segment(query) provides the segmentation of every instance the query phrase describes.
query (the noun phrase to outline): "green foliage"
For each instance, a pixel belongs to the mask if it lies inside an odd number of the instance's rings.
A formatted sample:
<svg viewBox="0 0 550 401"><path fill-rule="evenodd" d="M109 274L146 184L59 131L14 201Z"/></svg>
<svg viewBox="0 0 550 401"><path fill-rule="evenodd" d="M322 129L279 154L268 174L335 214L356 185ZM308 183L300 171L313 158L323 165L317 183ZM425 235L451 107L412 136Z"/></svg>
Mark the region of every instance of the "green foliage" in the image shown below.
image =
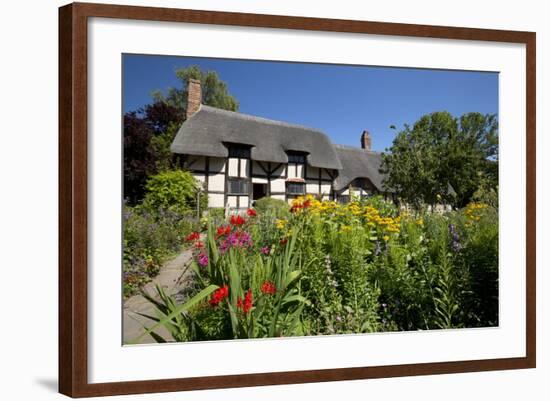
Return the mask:
<svg viewBox="0 0 550 401"><path fill-rule="evenodd" d="M157 313L156 317L140 313L138 314L156 322L151 328L145 328L144 332L130 343L138 343L145 335L149 334L156 341L160 343L167 342L164 338L154 331L160 327L165 327L176 341L185 341L193 331L198 329L201 335L200 328L193 327L192 321L189 317L188 313L201 301L207 297L218 288L216 285L211 285L201 291L183 304L177 304L172 297L165 293L162 287L157 285L156 290L159 300L156 299L145 291L141 291L142 296L154 305Z"/></svg>
<svg viewBox="0 0 550 401"><path fill-rule="evenodd" d="M215 225L220 225L224 223L225 219L225 208L221 207L219 208L210 208L207 210L206 219L207 217L205 229L206 228L208 227L208 222Z"/></svg>
<svg viewBox="0 0 550 401"><path fill-rule="evenodd" d="M226 83L219 78L218 74L214 71L202 71L199 66L191 66L186 68L176 69L175 73L177 78L181 84L180 88L170 87L165 95L160 91L154 91L152 95L155 101L159 101L180 109L185 110L187 103L187 87L189 78L201 80L202 94L202 103L211 106L232 111L237 111L239 106L238 102L229 92Z"/></svg>
<svg viewBox="0 0 550 401"><path fill-rule="evenodd" d="M181 248L183 238L197 228L197 220L190 214L180 214L167 210L155 210L151 211L141 206L132 207L125 205L123 215L124 244L123 249L124 293L126 297L135 294L138 288L149 281L153 277L157 275L163 262Z"/></svg>
<svg viewBox="0 0 550 401"><path fill-rule="evenodd" d="M395 190L401 199L419 209L423 203L431 205L445 201L456 207L464 207L471 199L480 185L483 176L493 188L498 184L498 122L495 115L484 115L477 113L468 113L457 119L447 112L436 112L422 117L411 127L407 125L395 138L389 150L383 157L382 170L389 175L385 183L387 188ZM454 192L449 190L451 185Z"/></svg>
<svg viewBox="0 0 550 401"><path fill-rule="evenodd" d="M259 214L265 214L269 213L277 218L286 218L290 215L288 205L288 203L282 200L269 197L265 197L255 201L254 207Z"/></svg>
<svg viewBox="0 0 550 401"><path fill-rule="evenodd" d="M173 170L162 172L153 176L147 181L145 197L143 203L144 207L150 210L167 210L179 213L186 213L197 210L198 205L201 211L205 210L207 205L207 195L201 191L200 183L196 180L190 172L182 170Z"/></svg>
<svg viewBox="0 0 550 401"><path fill-rule="evenodd" d="M269 208L242 216L232 216L223 222L209 214L207 235L199 241L192 237L195 284L182 304L161 292L150 300L161 313L149 318L156 323L144 332L159 341L184 341L376 332L406 330L449 329L467 327L486 327L498 325L498 210L484 203L470 203L463 209L442 214L425 211L414 215L399 211L394 205L379 198L360 200L344 205L331 201L322 201L310 197L295 200L285 218L277 218ZM178 314L173 312L210 288L217 288ZM161 324L167 328L173 339L161 338L155 331Z"/></svg>
<svg viewBox="0 0 550 401"><path fill-rule="evenodd" d="M158 134L151 137L150 144L152 151L154 155L156 171L161 172L170 170L175 168L173 161L173 154L170 150L170 146L180 126L178 123L170 123L164 132L159 132Z"/></svg>

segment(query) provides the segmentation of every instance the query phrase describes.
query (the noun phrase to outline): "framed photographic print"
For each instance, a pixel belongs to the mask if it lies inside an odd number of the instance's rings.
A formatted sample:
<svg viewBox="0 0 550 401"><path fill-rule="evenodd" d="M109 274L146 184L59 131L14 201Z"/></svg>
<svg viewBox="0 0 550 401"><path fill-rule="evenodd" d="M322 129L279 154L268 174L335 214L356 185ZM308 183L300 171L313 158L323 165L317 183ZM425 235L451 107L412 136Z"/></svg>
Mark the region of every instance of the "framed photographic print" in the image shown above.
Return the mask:
<svg viewBox="0 0 550 401"><path fill-rule="evenodd" d="M59 10L59 216L59 392L80 397L528 368L535 368L535 33L523 32L110 5L72 3Z"/></svg>

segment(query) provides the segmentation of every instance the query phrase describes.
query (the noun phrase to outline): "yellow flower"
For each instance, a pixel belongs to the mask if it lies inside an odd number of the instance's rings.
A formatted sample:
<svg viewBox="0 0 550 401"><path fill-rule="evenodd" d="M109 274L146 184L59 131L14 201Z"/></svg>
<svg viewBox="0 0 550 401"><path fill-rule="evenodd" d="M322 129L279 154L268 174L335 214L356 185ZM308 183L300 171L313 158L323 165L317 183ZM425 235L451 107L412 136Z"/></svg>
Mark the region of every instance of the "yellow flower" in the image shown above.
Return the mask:
<svg viewBox="0 0 550 401"><path fill-rule="evenodd" d="M383 238L384 241L387 242L389 241L390 237L388 235L384 235Z"/></svg>
<svg viewBox="0 0 550 401"><path fill-rule="evenodd" d="M341 231L344 232L348 232L352 230L352 227L347 225L343 225L342 227L341 225Z"/></svg>
<svg viewBox="0 0 550 401"><path fill-rule="evenodd" d="M278 229L282 229L286 226L287 222L287 220L281 219L277 219L276 221L276 225Z"/></svg>

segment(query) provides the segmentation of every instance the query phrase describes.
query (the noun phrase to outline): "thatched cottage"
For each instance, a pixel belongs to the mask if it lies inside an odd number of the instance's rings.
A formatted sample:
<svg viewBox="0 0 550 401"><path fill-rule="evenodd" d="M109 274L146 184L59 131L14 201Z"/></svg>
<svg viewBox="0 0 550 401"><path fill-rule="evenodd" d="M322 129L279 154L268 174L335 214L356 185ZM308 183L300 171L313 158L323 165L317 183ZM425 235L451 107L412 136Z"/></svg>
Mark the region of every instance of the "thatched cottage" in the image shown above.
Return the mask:
<svg viewBox="0 0 550 401"><path fill-rule="evenodd" d="M180 166L192 172L198 180L202 182L209 199L208 207L225 207L233 210L251 207L254 201L266 196L288 201L298 196L309 194L325 199L333 199L345 202L349 200L351 189L355 195L364 196L384 192L382 185L384 176L379 172L382 154L370 150L371 138L366 130L361 134L361 148L333 144L325 133L315 129L219 109L201 104L201 83L196 80L190 80L188 85L187 118L180 128L171 146L171 151L175 154Z"/></svg>

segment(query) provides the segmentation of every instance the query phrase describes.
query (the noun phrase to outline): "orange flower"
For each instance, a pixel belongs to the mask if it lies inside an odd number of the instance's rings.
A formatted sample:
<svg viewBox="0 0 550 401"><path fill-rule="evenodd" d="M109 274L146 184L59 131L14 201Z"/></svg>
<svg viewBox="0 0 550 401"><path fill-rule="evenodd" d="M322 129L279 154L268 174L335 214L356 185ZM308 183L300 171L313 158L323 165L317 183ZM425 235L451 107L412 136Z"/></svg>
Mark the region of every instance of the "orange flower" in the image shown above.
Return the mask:
<svg viewBox="0 0 550 401"><path fill-rule="evenodd" d="M243 225L246 221L242 216L238 215L232 215L230 219L230 224L235 226L239 226Z"/></svg>
<svg viewBox="0 0 550 401"><path fill-rule="evenodd" d="M229 235L231 231L231 227L228 225L226 226L221 226L217 228L217 232L216 236L218 237L225 236Z"/></svg>
<svg viewBox="0 0 550 401"><path fill-rule="evenodd" d="M276 287L273 282L269 281L265 281L262 285L261 288L261 292L265 294L272 295L274 295L276 292Z"/></svg>
<svg viewBox="0 0 550 401"><path fill-rule="evenodd" d="M239 297L237 300L237 308L242 309L243 313L246 314L249 312L253 305L253 300L251 288L246 292L244 300Z"/></svg>
<svg viewBox="0 0 550 401"><path fill-rule="evenodd" d="M200 238L200 234L197 232L193 232L186 237L186 241L194 241L199 239Z"/></svg>

